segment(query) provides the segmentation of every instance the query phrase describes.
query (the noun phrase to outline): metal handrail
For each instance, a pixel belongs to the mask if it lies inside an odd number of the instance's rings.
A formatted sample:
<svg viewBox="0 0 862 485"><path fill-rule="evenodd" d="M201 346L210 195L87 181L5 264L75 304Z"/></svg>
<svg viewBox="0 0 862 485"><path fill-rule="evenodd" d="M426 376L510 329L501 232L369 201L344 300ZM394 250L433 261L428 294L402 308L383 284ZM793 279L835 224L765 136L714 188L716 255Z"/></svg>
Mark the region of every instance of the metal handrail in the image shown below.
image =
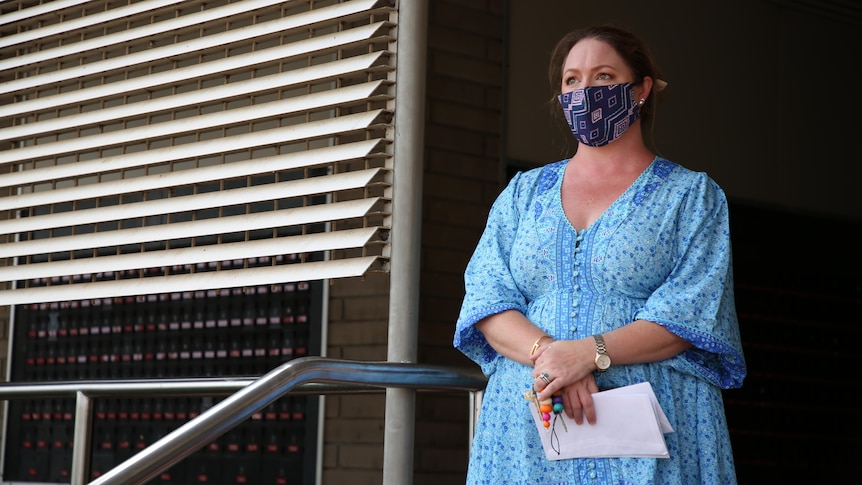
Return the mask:
<svg viewBox="0 0 862 485"><path fill-rule="evenodd" d="M326 394L376 392L389 388L403 388L426 391L461 391L470 393L471 415L470 431L472 439L473 418L487 381L481 373L444 367L404 363L352 361L319 357L304 357L289 361L259 378L154 379L150 380L98 381L22 384L0 382L0 400L31 398L76 398L76 407L71 485L85 485L88 471L92 416L92 398L151 396L203 396L230 395L226 399L176 429L93 481L90 485L143 484L157 475L232 429L285 394Z"/></svg>

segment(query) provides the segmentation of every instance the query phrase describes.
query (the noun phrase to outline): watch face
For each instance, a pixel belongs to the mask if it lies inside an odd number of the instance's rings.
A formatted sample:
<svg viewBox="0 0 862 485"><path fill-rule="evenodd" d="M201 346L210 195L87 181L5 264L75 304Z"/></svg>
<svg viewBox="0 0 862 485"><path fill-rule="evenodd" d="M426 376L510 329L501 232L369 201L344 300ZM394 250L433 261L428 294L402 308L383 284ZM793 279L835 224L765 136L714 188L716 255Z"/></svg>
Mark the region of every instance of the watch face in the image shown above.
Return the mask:
<svg viewBox="0 0 862 485"><path fill-rule="evenodd" d="M604 354L598 354L595 361L599 370L605 370L609 368L611 363L609 356Z"/></svg>

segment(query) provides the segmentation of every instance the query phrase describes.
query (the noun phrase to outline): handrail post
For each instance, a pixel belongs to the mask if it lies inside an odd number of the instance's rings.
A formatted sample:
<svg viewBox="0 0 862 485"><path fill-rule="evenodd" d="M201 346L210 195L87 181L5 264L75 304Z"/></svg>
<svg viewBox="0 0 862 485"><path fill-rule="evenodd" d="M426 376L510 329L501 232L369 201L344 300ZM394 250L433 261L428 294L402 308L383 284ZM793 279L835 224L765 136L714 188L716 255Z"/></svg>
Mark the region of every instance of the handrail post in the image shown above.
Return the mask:
<svg viewBox="0 0 862 485"><path fill-rule="evenodd" d="M89 467L90 463L92 427L92 399L79 390L76 394L76 406L73 436L72 468L70 485L86 485L90 471Z"/></svg>
<svg viewBox="0 0 862 485"><path fill-rule="evenodd" d="M394 176L397 182L393 186L392 227L398 228L391 235L389 322L387 361L401 363L415 363L417 358L421 231L422 184L424 157L425 64L427 45L427 0L398 1L397 54L397 78L395 86L394 161L396 166ZM408 485L413 483L413 463L415 407L416 390L388 388L386 392L384 435L383 485Z"/></svg>
<svg viewBox="0 0 862 485"><path fill-rule="evenodd" d="M477 424L479 413L482 405L483 391L481 390L469 392L469 401L470 407L468 437L468 452L471 450Z"/></svg>

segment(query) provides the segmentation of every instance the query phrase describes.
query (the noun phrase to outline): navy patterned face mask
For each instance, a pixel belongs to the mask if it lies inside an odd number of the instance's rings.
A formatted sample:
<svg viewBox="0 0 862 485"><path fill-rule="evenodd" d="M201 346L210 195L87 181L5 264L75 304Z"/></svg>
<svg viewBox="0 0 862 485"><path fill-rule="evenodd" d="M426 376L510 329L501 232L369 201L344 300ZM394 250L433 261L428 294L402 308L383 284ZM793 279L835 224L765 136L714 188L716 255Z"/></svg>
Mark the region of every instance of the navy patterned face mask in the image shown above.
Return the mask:
<svg viewBox="0 0 862 485"><path fill-rule="evenodd" d="M619 138L639 117L638 103L634 100L633 83L622 83L618 84L599 86L592 86L561 94L559 99L567 121L573 134L578 141L586 145L597 147L603 146Z"/></svg>

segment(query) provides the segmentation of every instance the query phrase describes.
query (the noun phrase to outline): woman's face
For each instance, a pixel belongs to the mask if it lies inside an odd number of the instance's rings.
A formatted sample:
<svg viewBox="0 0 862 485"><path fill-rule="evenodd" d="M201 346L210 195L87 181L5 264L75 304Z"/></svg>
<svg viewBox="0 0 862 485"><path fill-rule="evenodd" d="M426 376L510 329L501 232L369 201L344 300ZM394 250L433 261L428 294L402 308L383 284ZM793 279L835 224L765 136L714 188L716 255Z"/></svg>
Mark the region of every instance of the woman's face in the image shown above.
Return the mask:
<svg viewBox="0 0 862 485"><path fill-rule="evenodd" d="M585 38L576 43L571 49L563 64L561 92L565 93L585 87L616 84L634 81L630 68L614 49L609 44L594 38Z"/></svg>

